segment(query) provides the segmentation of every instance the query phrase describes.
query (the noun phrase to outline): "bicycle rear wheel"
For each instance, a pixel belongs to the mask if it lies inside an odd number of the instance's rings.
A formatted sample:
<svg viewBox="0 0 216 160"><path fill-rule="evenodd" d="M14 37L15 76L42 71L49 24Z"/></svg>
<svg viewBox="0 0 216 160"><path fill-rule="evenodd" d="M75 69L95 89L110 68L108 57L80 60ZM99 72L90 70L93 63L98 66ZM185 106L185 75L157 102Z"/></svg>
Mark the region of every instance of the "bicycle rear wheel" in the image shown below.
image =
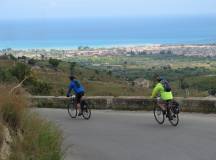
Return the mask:
<svg viewBox="0 0 216 160"><path fill-rule="evenodd" d="M76 118L77 116L77 109L74 104L75 103L69 103L67 107L68 108L68 112L71 118Z"/></svg>
<svg viewBox="0 0 216 160"><path fill-rule="evenodd" d="M83 114L83 118L87 120L89 120L91 116L91 110L88 104L86 103L88 102L82 101L81 106L82 104L81 108L82 107Z"/></svg>
<svg viewBox="0 0 216 160"><path fill-rule="evenodd" d="M165 117L161 108L156 104L154 106L154 115L155 119L159 124L163 124L165 120Z"/></svg>

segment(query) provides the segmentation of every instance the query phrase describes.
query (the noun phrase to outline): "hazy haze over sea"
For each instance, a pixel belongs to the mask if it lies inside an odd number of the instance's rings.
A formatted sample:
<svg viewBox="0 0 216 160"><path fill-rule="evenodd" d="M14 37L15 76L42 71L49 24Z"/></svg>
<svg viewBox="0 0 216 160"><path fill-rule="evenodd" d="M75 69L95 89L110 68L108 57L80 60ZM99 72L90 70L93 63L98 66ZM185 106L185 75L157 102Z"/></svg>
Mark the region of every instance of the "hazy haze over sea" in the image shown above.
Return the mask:
<svg viewBox="0 0 216 160"><path fill-rule="evenodd" d="M18 20L20 21L4 20L0 20L0 48L18 48L16 49L25 48L75 48L79 46L104 47L107 46L130 45L149 44L199 44L216 43L216 17L206 16L200 17L173 17L161 18L157 17L147 18L119 18L113 19L109 18L81 19L76 19L30 20Z"/></svg>

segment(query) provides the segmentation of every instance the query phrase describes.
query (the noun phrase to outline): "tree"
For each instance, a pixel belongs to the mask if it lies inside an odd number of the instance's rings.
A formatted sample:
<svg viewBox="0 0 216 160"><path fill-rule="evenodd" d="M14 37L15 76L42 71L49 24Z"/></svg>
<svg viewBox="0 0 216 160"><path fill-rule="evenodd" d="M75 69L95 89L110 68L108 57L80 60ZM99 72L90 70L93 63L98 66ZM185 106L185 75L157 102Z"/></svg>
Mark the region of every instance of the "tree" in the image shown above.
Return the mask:
<svg viewBox="0 0 216 160"><path fill-rule="evenodd" d="M59 66L60 62L60 60L56 59L49 58L51 59L49 59L49 63L53 68L57 68Z"/></svg>

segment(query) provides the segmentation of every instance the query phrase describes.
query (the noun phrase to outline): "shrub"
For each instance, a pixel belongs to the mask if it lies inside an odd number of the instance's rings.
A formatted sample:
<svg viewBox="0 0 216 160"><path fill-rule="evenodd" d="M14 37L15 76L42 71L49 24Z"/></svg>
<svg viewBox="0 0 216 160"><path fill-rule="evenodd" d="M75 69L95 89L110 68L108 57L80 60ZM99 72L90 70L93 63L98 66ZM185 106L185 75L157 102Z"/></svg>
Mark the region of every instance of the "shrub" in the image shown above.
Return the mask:
<svg viewBox="0 0 216 160"><path fill-rule="evenodd" d="M11 74L16 77L19 81L21 81L31 74L31 70L29 66L23 63L17 63L16 66L11 69Z"/></svg>
<svg viewBox="0 0 216 160"><path fill-rule="evenodd" d="M6 82L11 81L15 79L17 79L13 77L10 71L6 69L1 69L0 67L0 82Z"/></svg>
<svg viewBox="0 0 216 160"><path fill-rule="evenodd" d="M49 63L53 68L57 68L59 66L60 62L60 60L54 59L50 58L52 59L49 59Z"/></svg>
<svg viewBox="0 0 216 160"><path fill-rule="evenodd" d="M31 94L36 95L49 95L52 88L50 84L46 82L39 80L32 80L25 83L25 84L27 88L27 89Z"/></svg>

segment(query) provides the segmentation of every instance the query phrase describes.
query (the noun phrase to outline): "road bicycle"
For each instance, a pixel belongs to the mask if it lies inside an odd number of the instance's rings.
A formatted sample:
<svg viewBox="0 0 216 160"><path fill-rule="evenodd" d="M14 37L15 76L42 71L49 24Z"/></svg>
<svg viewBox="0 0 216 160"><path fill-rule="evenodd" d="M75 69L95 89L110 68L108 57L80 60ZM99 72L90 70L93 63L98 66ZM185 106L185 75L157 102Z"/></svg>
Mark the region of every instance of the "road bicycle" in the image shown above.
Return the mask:
<svg viewBox="0 0 216 160"><path fill-rule="evenodd" d="M68 111L69 115L71 118L75 118L78 117L78 110L77 106L75 102L75 96L73 96L72 95L71 100L67 106ZM80 102L82 113L83 113L82 116L84 119L89 120L91 116L91 110L88 104L85 100L81 100L81 104Z"/></svg>
<svg viewBox="0 0 216 160"><path fill-rule="evenodd" d="M172 100L166 101L165 108L166 106L166 112L164 113L158 104L158 100L159 100L158 98L157 101L154 102L154 111L153 109L155 119L159 124L163 124L165 121L165 117L168 118L169 121L171 125L176 126L179 124L179 120L180 106L175 100Z"/></svg>

